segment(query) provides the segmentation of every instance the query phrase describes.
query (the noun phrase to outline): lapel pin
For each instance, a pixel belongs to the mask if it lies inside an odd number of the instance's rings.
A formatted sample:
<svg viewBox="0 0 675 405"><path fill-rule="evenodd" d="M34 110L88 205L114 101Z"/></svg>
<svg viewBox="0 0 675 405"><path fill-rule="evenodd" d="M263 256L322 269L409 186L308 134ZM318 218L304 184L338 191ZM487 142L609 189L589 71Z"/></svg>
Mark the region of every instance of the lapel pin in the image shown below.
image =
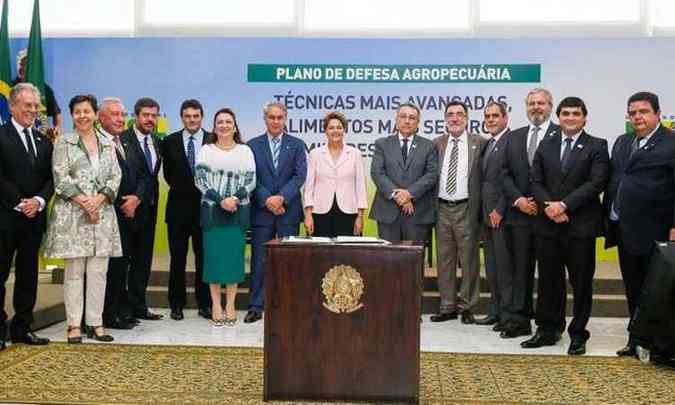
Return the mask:
<svg viewBox="0 0 675 405"><path fill-rule="evenodd" d="M473 145L472 148L472 150L475 150L476 149L476 145Z"/></svg>
<svg viewBox="0 0 675 405"><path fill-rule="evenodd" d="M577 148L582 149L583 147L583 145L582 144L578 144L577 147Z"/></svg>

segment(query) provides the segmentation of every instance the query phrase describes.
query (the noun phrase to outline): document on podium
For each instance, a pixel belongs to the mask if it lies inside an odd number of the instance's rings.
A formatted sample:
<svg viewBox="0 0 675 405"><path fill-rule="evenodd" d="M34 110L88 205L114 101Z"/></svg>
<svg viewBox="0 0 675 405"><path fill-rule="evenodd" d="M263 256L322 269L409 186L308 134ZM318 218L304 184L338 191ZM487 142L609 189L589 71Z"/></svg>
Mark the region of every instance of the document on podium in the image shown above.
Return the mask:
<svg viewBox="0 0 675 405"><path fill-rule="evenodd" d="M374 237L366 236L367 237L361 236L338 236L334 239L336 243L352 244L383 244L381 245L391 244L388 241Z"/></svg>
<svg viewBox="0 0 675 405"><path fill-rule="evenodd" d="M281 243L315 243L328 244L333 243L333 239L326 237L322 237L300 236L289 236L281 239Z"/></svg>

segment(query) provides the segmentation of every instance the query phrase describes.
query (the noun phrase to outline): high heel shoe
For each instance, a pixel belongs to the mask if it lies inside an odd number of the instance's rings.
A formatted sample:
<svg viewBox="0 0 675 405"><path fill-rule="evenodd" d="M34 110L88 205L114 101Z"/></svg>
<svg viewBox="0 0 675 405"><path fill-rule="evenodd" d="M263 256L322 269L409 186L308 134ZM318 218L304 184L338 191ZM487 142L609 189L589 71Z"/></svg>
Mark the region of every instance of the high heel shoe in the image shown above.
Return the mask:
<svg viewBox="0 0 675 405"><path fill-rule="evenodd" d="M82 342L82 337L81 333L77 336L70 336L70 332L73 331L78 330L76 331L81 331L81 328L78 326L68 326L67 331L68 334L67 339L67 343L72 344L81 344Z"/></svg>
<svg viewBox="0 0 675 405"><path fill-rule="evenodd" d="M111 342L115 339L111 335L103 333L104 329L102 325L96 326L86 326L86 331L88 339L93 339L97 341L106 342ZM98 330L102 334L97 333Z"/></svg>

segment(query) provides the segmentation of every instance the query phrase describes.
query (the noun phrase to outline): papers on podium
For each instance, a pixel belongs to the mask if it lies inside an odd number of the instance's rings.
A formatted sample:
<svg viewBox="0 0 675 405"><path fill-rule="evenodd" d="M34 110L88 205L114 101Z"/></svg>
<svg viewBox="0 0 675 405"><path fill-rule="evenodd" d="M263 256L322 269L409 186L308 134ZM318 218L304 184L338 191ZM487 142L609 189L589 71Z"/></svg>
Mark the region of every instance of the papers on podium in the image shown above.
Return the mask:
<svg viewBox="0 0 675 405"><path fill-rule="evenodd" d="M347 244L351 243L358 244L388 244L391 243L385 240L374 237L352 236L338 236L334 239L336 243L343 243Z"/></svg>
<svg viewBox="0 0 675 405"><path fill-rule="evenodd" d="M281 243L307 243L316 244L314 243L328 244L333 243L333 239L326 237L322 237L300 236L290 236L282 238Z"/></svg>

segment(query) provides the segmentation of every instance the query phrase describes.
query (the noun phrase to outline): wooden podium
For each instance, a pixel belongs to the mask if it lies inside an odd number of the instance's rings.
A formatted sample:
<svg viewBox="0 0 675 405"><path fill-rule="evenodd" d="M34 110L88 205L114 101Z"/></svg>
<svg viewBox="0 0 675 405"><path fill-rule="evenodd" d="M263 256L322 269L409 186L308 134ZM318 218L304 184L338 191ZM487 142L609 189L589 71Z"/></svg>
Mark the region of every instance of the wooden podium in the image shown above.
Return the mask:
<svg viewBox="0 0 675 405"><path fill-rule="evenodd" d="M423 269L423 247L406 243L397 245L301 244L272 241L267 244L268 264L265 281L266 290L264 360L264 400L295 399L392 401L417 403L419 397L420 353L421 276Z"/></svg>

